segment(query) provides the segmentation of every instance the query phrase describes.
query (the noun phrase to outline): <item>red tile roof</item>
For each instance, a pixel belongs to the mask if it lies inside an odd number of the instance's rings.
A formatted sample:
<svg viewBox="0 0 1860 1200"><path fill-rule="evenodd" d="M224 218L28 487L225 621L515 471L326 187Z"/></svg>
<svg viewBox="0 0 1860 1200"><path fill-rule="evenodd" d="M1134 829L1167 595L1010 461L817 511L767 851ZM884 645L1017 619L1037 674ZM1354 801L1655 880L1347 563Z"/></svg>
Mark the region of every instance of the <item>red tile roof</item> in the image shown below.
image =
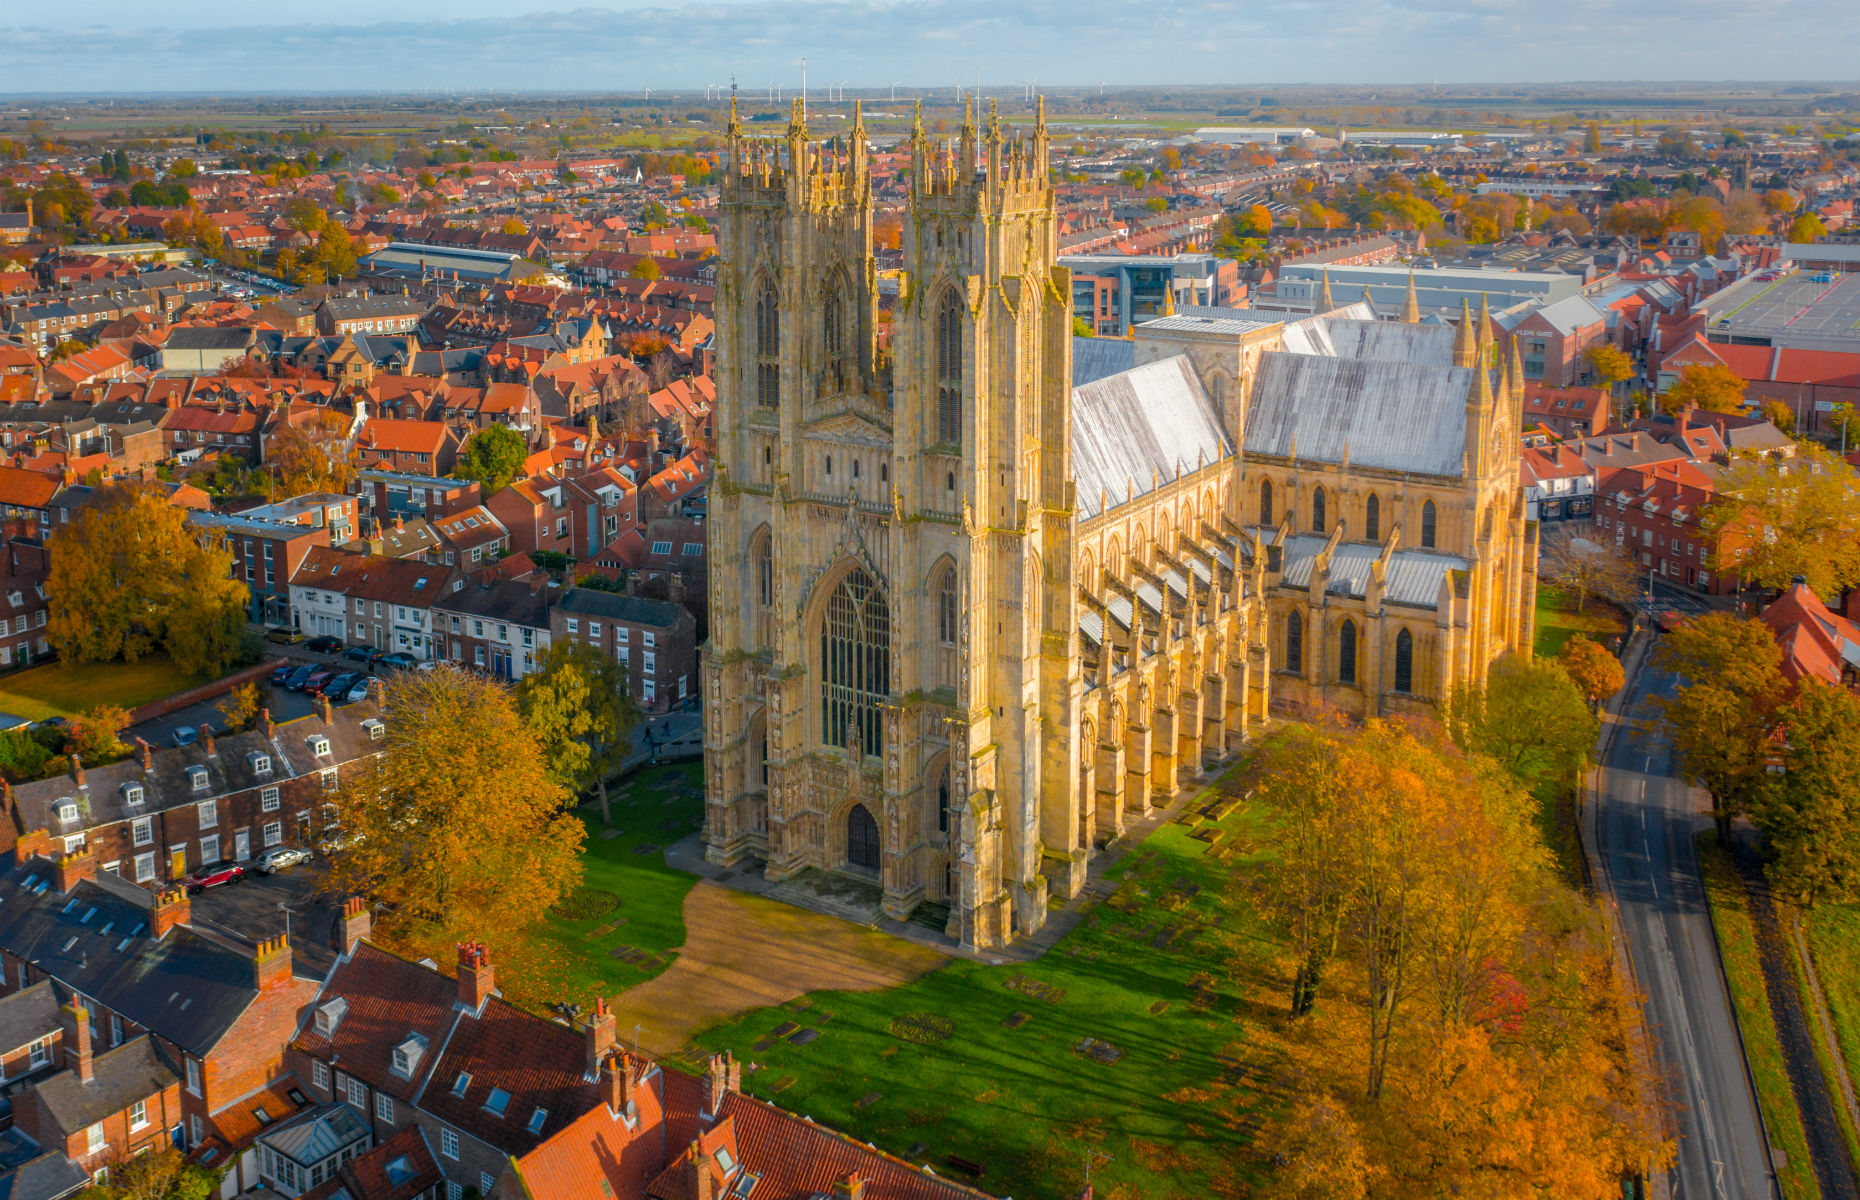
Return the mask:
<svg viewBox="0 0 1860 1200"><path fill-rule="evenodd" d="M1845 665L1851 662L1860 669L1860 627L1829 609L1805 583L1796 582L1765 609L1760 617L1773 631L1784 654L1783 674L1793 681L1812 676L1837 686L1843 681Z"/></svg>

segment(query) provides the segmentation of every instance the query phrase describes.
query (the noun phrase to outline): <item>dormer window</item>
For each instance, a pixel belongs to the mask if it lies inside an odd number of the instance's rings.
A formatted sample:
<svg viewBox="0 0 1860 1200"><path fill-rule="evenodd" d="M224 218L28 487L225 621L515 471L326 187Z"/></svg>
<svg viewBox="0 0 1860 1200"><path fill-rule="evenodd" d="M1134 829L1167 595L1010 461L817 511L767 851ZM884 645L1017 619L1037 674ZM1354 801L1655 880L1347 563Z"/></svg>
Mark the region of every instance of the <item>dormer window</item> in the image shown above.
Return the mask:
<svg viewBox="0 0 1860 1200"><path fill-rule="evenodd" d="M139 783L125 783L123 787L123 798L126 806L141 806L144 802L144 787Z"/></svg>
<svg viewBox="0 0 1860 1200"><path fill-rule="evenodd" d="M318 1032L327 1037L333 1036L346 1012L348 1004L345 998L336 997L318 1006L315 1017L315 1024Z"/></svg>
<svg viewBox="0 0 1860 1200"><path fill-rule="evenodd" d="M191 789L197 791L207 790L209 784L209 774L206 768L202 766L189 767L188 773Z"/></svg>
<svg viewBox="0 0 1860 1200"><path fill-rule="evenodd" d="M58 803L57 810L61 823L67 824L77 821L79 814L79 809L75 802L67 798L62 800Z"/></svg>
<svg viewBox="0 0 1860 1200"><path fill-rule="evenodd" d="M548 1114L546 1109L538 1107L533 1111L527 1127L528 1132L532 1135L539 1135L546 1121Z"/></svg>
<svg viewBox="0 0 1860 1200"><path fill-rule="evenodd" d="M415 1034L393 1048L393 1071L401 1077L411 1079L428 1045L426 1037Z"/></svg>
<svg viewBox="0 0 1860 1200"><path fill-rule="evenodd" d="M483 1106L485 1110L500 1118L504 1115L511 1097L509 1093L503 1089L494 1087L489 1093Z"/></svg>
<svg viewBox="0 0 1860 1200"><path fill-rule="evenodd" d="M253 773L259 777L268 777L272 772L272 765L270 755L255 752L249 755L249 759Z"/></svg>
<svg viewBox="0 0 1860 1200"><path fill-rule="evenodd" d="M329 755L331 750L330 742L327 736L318 734L309 736L306 741L313 756L321 757Z"/></svg>
<svg viewBox="0 0 1860 1200"><path fill-rule="evenodd" d="M378 741L383 740L385 732L385 723L377 718L370 718L362 721L362 726L367 731L371 741Z"/></svg>

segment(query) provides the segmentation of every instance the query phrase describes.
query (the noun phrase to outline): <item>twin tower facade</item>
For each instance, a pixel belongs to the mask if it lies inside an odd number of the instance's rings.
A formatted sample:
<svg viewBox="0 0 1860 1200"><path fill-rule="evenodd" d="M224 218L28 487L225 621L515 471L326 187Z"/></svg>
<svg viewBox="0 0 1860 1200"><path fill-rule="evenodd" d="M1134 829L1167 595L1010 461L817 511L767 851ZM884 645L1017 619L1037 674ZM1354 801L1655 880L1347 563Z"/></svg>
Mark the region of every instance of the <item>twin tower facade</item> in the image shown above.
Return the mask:
<svg viewBox="0 0 1860 1200"><path fill-rule="evenodd" d="M893 919L927 906L969 947L997 946L1041 927L1050 901L1079 891L1092 848L1178 789L1178 777L1233 746L1269 699L1274 594L1284 555L1268 554L1245 509L1238 410L1222 428L1223 397L1210 398L1186 342L1075 400L1098 427L1136 417L1104 447L1075 427L1071 286L1058 254L1044 107L1028 136L1006 134L994 113L937 146L914 126L896 305L881 312L873 236L873 165L858 110L844 136L814 141L798 106L783 138L746 139L732 111L723 181L717 309L717 452L711 498L711 633L704 660L707 856L720 865L761 859L768 878L805 884L808 873L869 882ZM1242 394L1261 351L1241 338L1215 391ZM1432 610L1416 618L1431 647L1442 625ZM1208 427L1192 450L1180 438L1198 419ZM1126 478L1115 504L1105 480L1114 468ZM1281 514L1298 485L1281 482ZM1097 491L1080 497L1080 467Z"/></svg>

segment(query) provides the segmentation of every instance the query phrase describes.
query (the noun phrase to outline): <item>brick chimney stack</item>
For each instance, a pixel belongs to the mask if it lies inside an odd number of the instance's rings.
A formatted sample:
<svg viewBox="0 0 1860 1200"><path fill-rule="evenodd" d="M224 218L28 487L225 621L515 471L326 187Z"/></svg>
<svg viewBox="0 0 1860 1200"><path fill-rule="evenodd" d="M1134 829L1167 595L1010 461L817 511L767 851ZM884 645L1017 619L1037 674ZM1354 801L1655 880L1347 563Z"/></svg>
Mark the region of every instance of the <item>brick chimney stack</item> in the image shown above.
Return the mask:
<svg viewBox="0 0 1860 1200"><path fill-rule="evenodd" d="M495 989L494 971L486 949L481 942L472 941L458 944L458 1000L460 1005L473 1012L479 1012Z"/></svg>
<svg viewBox="0 0 1860 1200"><path fill-rule="evenodd" d="M87 786L85 772L81 757L76 754L71 754L71 772L75 786L82 788Z"/></svg>
<svg viewBox="0 0 1860 1200"><path fill-rule="evenodd" d="M66 1066L77 1073L81 1082L88 1084L93 1081L93 1062L89 1013L74 1000L61 1008L64 1056Z"/></svg>
<svg viewBox="0 0 1860 1200"><path fill-rule="evenodd" d="M370 938L372 921L367 901L362 896L353 896L346 901L339 918L336 947L339 953L345 956L351 955L360 943Z"/></svg>
<svg viewBox="0 0 1860 1200"><path fill-rule="evenodd" d="M207 757L215 757L217 753L215 736L210 727L202 725L202 740Z"/></svg>
<svg viewBox="0 0 1860 1200"><path fill-rule="evenodd" d="M87 847L77 851L64 853L55 864L55 887L60 894L68 894L77 882L87 879L95 879L97 871L97 859L94 851Z"/></svg>
<svg viewBox="0 0 1860 1200"><path fill-rule="evenodd" d="M150 937L160 940L174 926L189 924L191 919L191 902L185 888L177 885L171 888L155 890L151 897L150 926Z"/></svg>
<svg viewBox="0 0 1860 1200"><path fill-rule="evenodd" d="M320 715L325 724L334 726L332 702L327 694L319 696L319 707Z"/></svg>
<svg viewBox="0 0 1860 1200"><path fill-rule="evenodd" d="M713 1116L718 1113L726 1094L740 1092L740 1065L728 1050L708 1057L706 1073L704 1112Z"/></svg>
<svg viewBox="0 0 1860 1200"><path fill-rule="evenodd" d="M835 1181L832 1194L834 1200L864 1200L866 1183L858 1173L853 1172Z"/></svg>
<svg viewBox="0 0 1860 1200"><path fill-rule="evenodd" d="M258 942L254 958L254 984L262 993L292 979L293 955L286 935Z"/></svg>
<svg viewBox="0 0 1860 1200"><path fill-rule="evenodd" d="M143 770L153 770L152 746L145 740L139 737L135 739L137 744L140 763Z"/></svg>
<svg viewBox="0 0 1860 1200"><path fill-rule="evenodd" d="M637 1114L636 1105L646 1066L643 1060L623 1050L618 1050L611 1053L602 1064L600 1071L601 1095L611 1111L618 1115Z"/></svg>
<svg viewBox="0 0 1860 1200"><path fill-rule="evenodd" d="M600 1066L617 1044L616 1019L604 998L597 996L594 1008L585 1026L588 1072L590 1076L597 1075Z"/></svg>
<svg viewBox="0 0 1860 1200"><path fill-rule="evenodd" d="M264 739L268 741L273 737L273 724L271 715L268 707L262 707L259 711L257 722L258 729Z"/></svg>

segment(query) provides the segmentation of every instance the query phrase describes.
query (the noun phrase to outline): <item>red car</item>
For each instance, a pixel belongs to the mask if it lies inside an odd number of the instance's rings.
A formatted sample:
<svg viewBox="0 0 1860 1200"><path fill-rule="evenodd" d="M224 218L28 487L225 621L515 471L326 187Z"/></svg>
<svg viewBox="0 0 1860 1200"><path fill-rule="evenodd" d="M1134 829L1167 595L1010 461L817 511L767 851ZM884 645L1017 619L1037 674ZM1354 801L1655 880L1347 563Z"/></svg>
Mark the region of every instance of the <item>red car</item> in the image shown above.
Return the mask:
<svg viewBox="0 0 1860 1200"><path fill-rule="evenodd" d="M208 889L226 884L242 882L246 874L245 867L232 864L203 869L189 876L184 881L187 892L191 895L200 893Z"/></svg>

